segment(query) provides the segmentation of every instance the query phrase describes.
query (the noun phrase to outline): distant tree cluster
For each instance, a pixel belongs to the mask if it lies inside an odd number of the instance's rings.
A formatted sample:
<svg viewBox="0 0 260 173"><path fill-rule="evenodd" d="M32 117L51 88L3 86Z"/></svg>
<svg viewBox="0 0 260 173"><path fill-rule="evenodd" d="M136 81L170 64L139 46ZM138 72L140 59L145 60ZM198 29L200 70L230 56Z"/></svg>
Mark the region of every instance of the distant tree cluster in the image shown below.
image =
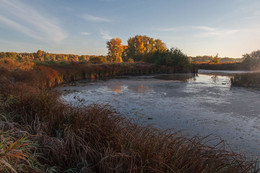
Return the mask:
<svg viewBox="0 0 260 173"><path fill-rule="evenodd" d="M108 58L110 62L137 62L141 61L143 62L154 63L158 65L178 66L181 67L188 66L186 65L190 64L189 58L178 49L177 48L167 49L165 43L163 43L160 39L156 39L145 36L137 35L134 37L132 37L128 39L128 46L120 44L122 43L122 42L120 38L114 38L107 42L108 54Z"/></svg>
<svg viewBox="0 0 260 173"><path fill-rule="evenodd" d="M95 56L85 55L63 54L56 54L50 53L40 50L34 53L26 53L4 52L0 52L0 61L31 62L35 62L54 63L58 62L65 63L70 62L85 63L108 63L106 62L114 63L129 62L127 63L142 62L153 63L158 65L175 66L185 66L189 65L191 61L208 62L218 63L221 59L217 57L208 56L196 57L195 58L189 57L182 53L182 51L176 48L168 49L167 50L166 45L161 39L156 39L143 35L138 35L129 38L126 45L122 45L122 40L119 38L113 38L105 43L107 44L108 52L107 56Z"/></svg>
<svg viewBox="0 0 260 173"><path fill-rule="evenodd" d="M175 70L179 72L184 71L185 71L185 69L189 68L191 64L189 59L180 49L176 48L170 48L172 49L167 49L164 51L158 51L151 53L147 54L144 59L144 61L150 63L154 63L158 65L162 65L171 66L175 67Z"/></svg>
<svg viewBox="0 0 260 173"><path fill-rule="evenodd" d="M243 62L242 62L243 64L253 68L254 67L258 67L260 64L260 50L256 50L258 51L254 51L249 54L247 54L243 55Z"/></svg>
<svg viewBox="0 0 260 173"><path fill-rule="evenodd" d="M216 63L232 63L241 62L241 59L239 58L235 58L223 57L223 58L216 56L211 56L203 55L205 56L201 56L191 57L192 62L196 62L200 63L203 62L201 63L205 62L204 63L208 62L209 64L209 62Z"/></svg>
<svg viewBox="0 0 260 173"><path fill-rule="evenodd" d="M107 62L107 60L106 56L97 56L83 55L63 54L54 54L50 53L40 50L39 50L35 53L26 53L6 52L0 52L0 60L5 61L9 60L21 62L85 62L98 63L102 63Z"/></svg>
<svg viewBox="0 0 260 173"><path fill-rule="evenodd" d="M155 39L145 36L137 35L134 37L132 37L128 39L128 45L123 45L121 44L122 42L120 38L114 38L107 42L108 54L108 58L110 62L123 62L121 61L127 62L131 62L136 61L134 62L140 61L144 61L144 57L149 54L153 53L157 51L163 52L167 50L166 47L165 43L164 43L159 39Z"/></svg>
<svg viewBox="0 0 260 173"><path fill-rule="evenodd" d="M159 65L175 66L176 65L190 64L189 58L181 52L181 50L173 48L174 49L167 49L165 43L159 39L155 39L147 36L138 35L128 38L127 45L123 45L121 38L114 38L108 41L107 40L108 56L94 56L84 55L62 54L56 54L50 53L40 50L34 53L26 53L4 52L0 52L0 63L4 61L15 61L15 63L19 62L54 63L58 62L65 63L72 63L76 62L83 63L89 62L90 63L108 63L106 62L114 63L129 62L127 63L142 62L153 63ZM8 64L14 64L13 62Z"/></svg>

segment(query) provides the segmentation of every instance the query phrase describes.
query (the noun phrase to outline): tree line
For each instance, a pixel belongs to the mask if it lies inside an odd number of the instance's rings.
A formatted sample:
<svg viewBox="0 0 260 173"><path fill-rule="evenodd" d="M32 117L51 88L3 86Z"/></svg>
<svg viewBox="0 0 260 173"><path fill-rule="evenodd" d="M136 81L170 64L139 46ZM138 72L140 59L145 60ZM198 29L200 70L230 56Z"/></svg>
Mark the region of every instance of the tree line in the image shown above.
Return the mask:
<svg viewBox="0 0 260 173"><path fill-rule="evenodd" d="M212 56L204 55L205 56L188 57L190 58L192 62L199 63L235 63L242 62L242 58L236 58L224 57Z"/></svg>
<svg viewBox="0 0 260 173"><path fill-rule="evenodd" d="M8 63L23 62L42 62L46 63L59 62L80 62L84 63L88 62L93 63L104 63L109 62L113 63L130 62L143 62L152 63L160 65L171 65L176 64L176 62L180 60L182 64L185 63L189 64L188 57L184 54L178 48L167 49L166 45L163 41L159 39L155 39L144 35L138 35L129 38L126 45L122 45L122 40L119 38L113 38L107 42L108 53L107 56L80 55L66 54L56 54L50 53L40 50L34 53L27 53L5 52L0 52L0 61L2 62L4 61Z"/></svg>
<svg viewBox="0 0 260 173"><path fill-rule="evenodd" d="M63 54L56 54L50 53L40 50L36 51L38 52L32 53L26 53L6 52L0 52L0 59L3 61L10 61L29 62L86 62L99 63L103 63L107 62L107 60L106 56L85 55Z"/></svg>
<svg viewBox="0 0 260 173"><path fill-rule="evenodd" d="M137 35L128 39L127 44L129 45L123 45L121 38L113 38L107 42L108 54L108 60L111 62L144 62L151 63L159 65L174 66L179 69L190 68L190 61L187 55L186 55L179 49L175 48L167 49L166 44L162 40L140 35Z"/></svg>
<svg viewBox="0 0 260 173"><path fill-rule="evenodd" d="M191 62L198 63L202 62L207 63L238 63L242 62L244 65L251 66L256 66L256 64L260 64L259 56L260 54L260 50L252 52L253 53L243 55L243 58L228 58L230 57L219 58L218 55L214 56L203 56L189 57L183 53L180 49L174 48L168 49L163 41L159 39L155 39L144 35L138 35L131 37L127 40L127 45L123 45L121 38L113 38L105 43L107 44L108 52L107 56L84 55L64 54L58 54L50 53L40 50L34 53L27 53L5 52L0 52L0 61L11 62L11 61L20 62L45 62L49 63L56 62L68 63L66 62L93 63L105 63L109 62L113 63L130 62L128 63L137 62L144 62L157 64L159 65L176 66L181 64L181 66L189 66Z"/></svg>

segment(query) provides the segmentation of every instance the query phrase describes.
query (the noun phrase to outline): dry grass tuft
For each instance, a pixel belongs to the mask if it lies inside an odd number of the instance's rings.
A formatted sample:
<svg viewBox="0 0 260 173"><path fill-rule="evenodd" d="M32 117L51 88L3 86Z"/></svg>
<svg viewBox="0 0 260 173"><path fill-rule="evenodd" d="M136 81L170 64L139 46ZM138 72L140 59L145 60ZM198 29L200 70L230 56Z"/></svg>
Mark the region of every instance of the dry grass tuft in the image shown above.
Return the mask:
<svg viewBox="0 0 260 173"><path fill-rule="evenodd" d="M14 129L10 130L7 131L2 129L10 128L10 123L1 123L0 134L0 172L38 172L40 169L41 165L37 160L39 155L37 154L36 149L36 145L31 141L27 138L29 137L26 132L22 131L15 131ZM19 136L23 135L24 136L20 137Z"/></svg>

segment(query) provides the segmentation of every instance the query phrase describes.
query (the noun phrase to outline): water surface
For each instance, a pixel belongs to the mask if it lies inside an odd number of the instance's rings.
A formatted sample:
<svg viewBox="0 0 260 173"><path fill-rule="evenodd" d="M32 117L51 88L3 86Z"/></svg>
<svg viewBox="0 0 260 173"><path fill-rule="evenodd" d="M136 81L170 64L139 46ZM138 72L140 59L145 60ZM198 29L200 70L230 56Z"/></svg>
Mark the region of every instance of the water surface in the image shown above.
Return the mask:
<svg viewBox="0 0 260 173"><path fill-rule="evenodd" d="M224 139L233 151L244 153L248 156L260 157L260 91L251 89L230 87L230 73L218 75L213 75L207 71L203 71L195 77L184 77L185 80L180 80L180 76L160 77L149 76L131 77L102 81L78 83L76 86L68 86L57 88L63 92L62 98L67 102L76 105L78 99L84 100L84 104L87 105L95 103L111 105L126 116L135 119L136 123L149 124L164 129L172 128L186 135L192 136L196 135L201 136L205 136L210 135Z"/></svg>

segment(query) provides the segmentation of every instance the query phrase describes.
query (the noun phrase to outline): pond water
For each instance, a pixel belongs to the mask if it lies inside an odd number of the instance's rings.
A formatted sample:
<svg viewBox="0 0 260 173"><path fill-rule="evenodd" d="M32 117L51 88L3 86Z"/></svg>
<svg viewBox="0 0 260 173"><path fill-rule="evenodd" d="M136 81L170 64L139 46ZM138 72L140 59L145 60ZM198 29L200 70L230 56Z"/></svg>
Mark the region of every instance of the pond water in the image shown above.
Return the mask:
<svg viewBox="0 0 260 173"><path fill-rule="evenodd" d="M87 105L95 103L111 105L126 116L134 119L136 123L147 124L163 129L173 128L185 135L194 136L204 136L211 135L211 138L220 138L226 141L227 145L231 150L242 153L249 157L256 157L260 158L260 91L254 89L250 89L238 87L231 87L230 80L230 75L237 72L230 72L212 73L208 70L201 70L197 76L189 75L184 75L182 81L179 74L167 76L163 75L159 76L150 76L128 77L115 79L111 79L106 81L84 82L80 82L73 86L67 86L56 88L62 92L62 98L66 102L78 106L78 99L84 100L84 104Z"/></svg>

